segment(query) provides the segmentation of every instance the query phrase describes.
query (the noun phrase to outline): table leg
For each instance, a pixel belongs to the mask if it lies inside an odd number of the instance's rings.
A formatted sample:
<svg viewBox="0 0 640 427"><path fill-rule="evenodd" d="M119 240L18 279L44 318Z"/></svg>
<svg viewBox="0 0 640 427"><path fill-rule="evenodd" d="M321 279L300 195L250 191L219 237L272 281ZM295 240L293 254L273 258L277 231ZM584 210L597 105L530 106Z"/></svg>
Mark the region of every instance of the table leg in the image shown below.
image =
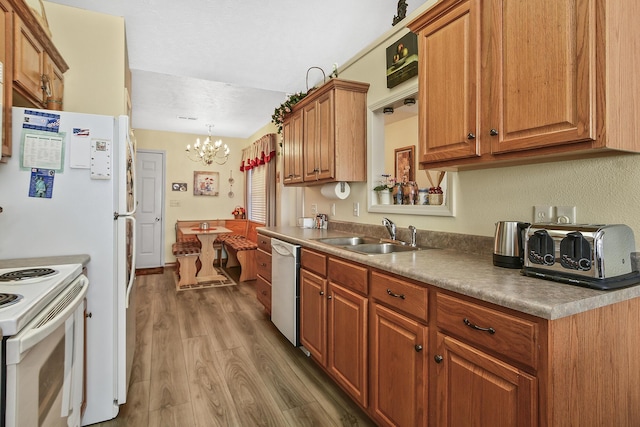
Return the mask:
<svg viewBox="0 0 640 427"><path fill-rule="evenodd" d="M213 264L215 257L215 250L213 246L216 236L215 234L200 234L197 236L200 241L202 246L200 252L200 260L202 264L201 270L197 273L197 278L199 282L204 282L216 280L225 280L226 278L224 275L220 274Z"/></svg>

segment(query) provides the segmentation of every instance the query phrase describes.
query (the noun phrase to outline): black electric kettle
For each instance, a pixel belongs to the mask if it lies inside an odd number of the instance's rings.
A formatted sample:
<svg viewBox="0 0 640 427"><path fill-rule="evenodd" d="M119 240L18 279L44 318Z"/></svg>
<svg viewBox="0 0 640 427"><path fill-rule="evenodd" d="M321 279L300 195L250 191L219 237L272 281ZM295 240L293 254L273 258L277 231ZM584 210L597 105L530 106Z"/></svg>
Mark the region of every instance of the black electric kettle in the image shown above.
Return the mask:
<svg viewBox="0 0 640 427"><path fill-rule="evenodd" d="M524 253L523 235L531 223L512 221L500 221L496 223L494 242L493 265L506 268L519 268L523 267Z"/></svg>

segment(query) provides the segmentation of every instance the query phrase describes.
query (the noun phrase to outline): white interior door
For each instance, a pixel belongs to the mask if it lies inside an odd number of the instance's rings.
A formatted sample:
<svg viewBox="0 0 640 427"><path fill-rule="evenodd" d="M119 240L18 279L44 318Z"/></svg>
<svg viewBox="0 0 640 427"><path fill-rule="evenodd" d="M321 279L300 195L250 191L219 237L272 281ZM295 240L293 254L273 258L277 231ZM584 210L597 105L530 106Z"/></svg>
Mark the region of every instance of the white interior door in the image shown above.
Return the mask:
<svg viewBox="0 0 640 427"><path fill-rule="evenodd" d="M165 153L161 151L145 150L138 150L136 160L138 209L136 215L136 249L136 268L152 268L164 266L164 238L163 234L164 224L164 211Z"/></svg>

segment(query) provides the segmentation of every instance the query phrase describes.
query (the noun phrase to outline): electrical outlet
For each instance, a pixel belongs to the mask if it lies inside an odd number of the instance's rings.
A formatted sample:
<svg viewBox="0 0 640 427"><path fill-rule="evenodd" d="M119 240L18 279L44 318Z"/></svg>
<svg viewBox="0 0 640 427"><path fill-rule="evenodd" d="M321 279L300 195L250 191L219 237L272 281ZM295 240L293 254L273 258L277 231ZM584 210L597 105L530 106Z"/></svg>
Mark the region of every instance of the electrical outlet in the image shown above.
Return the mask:
<svg viewBox="0 0 640 427"><path fill-rule="evenodd" d="M359 202L354 202L353 205L353 216L359 217Z"/></svg>
<svg viewBox="0 0 640 427"><path fill-rule="evenodd" d="M556 211L557 223L563 223L576 224L576 206L557 206Z"/></svg>
<svg viewBox="0 0 640 427"><path fill-rule="evenodd" d="M553 207L545 205L534 205L534 217L533 222L538 223L551 222L553 215Z"/></svg>
<svg viewBox="0 0 640 427"><path fill-rule="evenodd" d="M311 204L311 213L315 215L319 212L318 211L317 204Z"/></svg>

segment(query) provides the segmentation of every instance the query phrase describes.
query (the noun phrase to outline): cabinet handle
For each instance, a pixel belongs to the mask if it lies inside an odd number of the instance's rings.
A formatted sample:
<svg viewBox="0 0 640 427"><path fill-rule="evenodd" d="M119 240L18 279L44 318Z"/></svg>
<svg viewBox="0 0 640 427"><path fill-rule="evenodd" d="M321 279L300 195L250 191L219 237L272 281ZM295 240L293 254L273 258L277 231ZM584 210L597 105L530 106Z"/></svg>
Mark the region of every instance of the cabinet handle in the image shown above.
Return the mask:
<svg viewBox="0 0 640 427"><path fill-rule="evenodd" d="M434 358L435 362L439 364L440 363L443 361L443 356L441 355L435 355Z"/></svg>
<svg viewBox="0 0 640 427"><path fill-rule="evenodd" d="M286 177L289 178L293 178L294 176L294 174L290 174Z"/></svg>
<svg viewBox="0 0 640 427"><path fill-rule="evenodd" d="M267 295L267 293L264 289L263 291L260 292L265 296Z"/></svg>
<svg viewBox="0 0 640 427"><path fill-rule="evenodd" d="M319 294L320 295L324 295L324 291L320 291Z"/></svg>
<svg viewBox="0 0 640 427"><path fill-rule="evenodd" d="M332 295L328 295L327 298L329 300L333 299L332 298Z"/></svg>
<svg viewBox="0 0 640 427"><path fill-rule="evenodd" d="M261 263L259 264L263 267L266 267L267 266L266 263Z"/></svg>
<svg viewBox="0 0 640 427"><path fill-rule="evenodd" d="M470 131L467 135L467 139L471 140L476 138L475 134L471 132Z"/></svg>
<svg viewBox="0 0 640 427"><path fill-rule="evenodd" d="M480 327L470 322L468 318L463 318L463 323L471 328L476 330L488 332L490 334L495 334L495 329L491 327L487 328Z"/></svg>
<svg viewBox="0 0 640 427"><path fill-rule="evenodd" d="M491 136L497 136L499 134L498 130L497 130L493 128L489 132Z"/></svg>
<svg viewBox="0 0 640 427"><path fill-rule="evenodd" d="M387 294L395 298L399 298L404 300L405 299L405 295L403 294L397 294L392 291L390 290L392 289L387 289Z"/></svg>
<svg viewBox="0 0 640 427"><path fill-rule="evenodd" d="M422 351L423 350L423 346L418 344L419 345L415 345L415 351L418 352Z"/></svg>

